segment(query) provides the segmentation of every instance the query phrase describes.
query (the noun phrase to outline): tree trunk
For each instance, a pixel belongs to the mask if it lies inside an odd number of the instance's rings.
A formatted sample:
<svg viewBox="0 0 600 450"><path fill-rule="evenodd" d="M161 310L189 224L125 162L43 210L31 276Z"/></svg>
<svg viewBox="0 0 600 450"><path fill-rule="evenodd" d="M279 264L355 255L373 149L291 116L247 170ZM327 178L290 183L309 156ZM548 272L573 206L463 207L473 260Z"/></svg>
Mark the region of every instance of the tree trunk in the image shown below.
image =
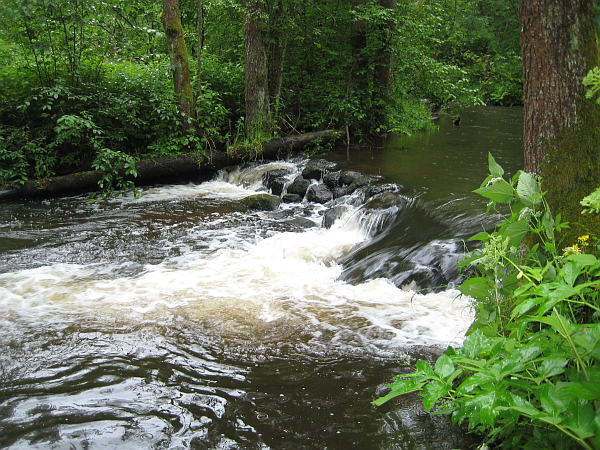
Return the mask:
<svg viewBox="0 0 600 450"><path fill-rule="evenodd" d="M244 0L244 39L245 85L246 127L247 134L250 139L270 134L272 126L271 121L268 81L267 48L266 43L267 32L266 13L264 0Z"/></svg>
<svg viewBox="0 0 600 450"><path fill-rule="evenodd" d="M578 202L600 184L599 156L600 138L600 108L592 101L585 98L585 91L582 80L589 70L598 64L598 38L595 19L594 0L520 0L520 8L523 67L524 99L524 149L525 171L541 174L550 205L555 212L561 212L566 219L575 223L586 219L578 213L582 210Z"/></svg>
<svg viewBox="0 0 600 450"><path fill-rule="evenodd" d="M196 82L197 86L197 92L199 96L202 91L202 54L204 43L204 11L203 0L198 0L197 5L197 61L197 78Z"/></svg>
<svg viewBox="0 0 600 450"><path fill-rule="evenodd" d="M191 87L189 63L189 57L184 37L179 9L178 0L163 0L163 7L162 18L166 35L168 51L173 72L174 91L178 102L182 118L184 129L191 132L193 129L196 116L194 104L194 99Z"/></svg>
<svg viewBox="0 0 600 450"><path fill-rule="evenodd" d="M204 156L196 154L185 154L172 157L157 158L136 162L136 169L139 174L137 178L125 177L141 185L149 185L156 182L179 181L186 179L209 179L216 171L228 166L236 165L248 161L247 155L239 153L230 153L213 151ZM98 170L78 173L41 180L34 180L28 181L23 184L14 183L10 185L0 186L0 201L36 197L45 197L86 192L91 192L98 189L98 181L102 179L103 172ZM330 141L338 139L342 134L333 130L326 130L271 140L262 144L262 152L257 156L264 160L276 159L301 150L316 140Z"/></svg>
<svg viewBox="0 0 600 450"><path fill-rule="evenodd" d="M381 105L377 108L378 114L378 122L382 124L386 123L386 107L389 101L391 88L391 75L392 53L391 45L392 43L392 37L394 30L394 21L393 16L396 5L396 0L379 0L379 6L390 11L390 17L384 23L381 31L382 43L383 47L375 65L375 80L373 94L374 95L373 102L376 105Z"/></svg>

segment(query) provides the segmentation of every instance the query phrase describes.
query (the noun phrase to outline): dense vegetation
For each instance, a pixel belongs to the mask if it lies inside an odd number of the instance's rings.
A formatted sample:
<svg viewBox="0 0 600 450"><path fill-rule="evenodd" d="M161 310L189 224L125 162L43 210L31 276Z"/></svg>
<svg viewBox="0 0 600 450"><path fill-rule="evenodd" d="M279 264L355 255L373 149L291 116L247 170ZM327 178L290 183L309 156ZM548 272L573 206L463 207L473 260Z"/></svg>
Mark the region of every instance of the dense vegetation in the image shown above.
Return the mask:
<svg viewBox="0 0 600 450"><path fill-rule="evenodd" d="M558 233L569 225L551 211L534 175L521 171L511 179L505 179L503 169L489 156L490 175L475 192L490 200L489 207L505 217L494 232L481 232L471 239L483 241L482 249L474 252L463 261L462 267L471 271L471 277L460 286L460 290L476 299L476 318L461 349L449 348L432 366L424 361L418 361L415 372L399 376L391 386L391 391L375 403L380 404L407 392L420 391L426 410L437 406L438 412L451 415L454 422L467 424L469 429L485 437L482 449L494 444L505 449L600 449L600 304L600 244L596 235L581 235L573 242L560 243ZM599 214L598 191L582 200L585 214Z"/></svg>
<svg viewBox="0 0 600 450"><path fill-rule="evenodd" d="M171 71L161 17L162 4L158 1L89 0L8 0L0 3L0 182L43 178L97 167L106 168L129 165L136 159L218 148L246 139L244 91L244 9L241 0L180 0L180 8L190 59L197 122L191 132L183 127L175 99ZM271 108L274 126L268 133L287 134L329 128L346 129L357 139L388 132L408 132L430 126L430 108L447 108L451 102L518 104L521 100L518 14L516 0L399 0L392 10L382 2L345 0L305 2L294 0L266 0L263 27L267 36Z"/></svg>

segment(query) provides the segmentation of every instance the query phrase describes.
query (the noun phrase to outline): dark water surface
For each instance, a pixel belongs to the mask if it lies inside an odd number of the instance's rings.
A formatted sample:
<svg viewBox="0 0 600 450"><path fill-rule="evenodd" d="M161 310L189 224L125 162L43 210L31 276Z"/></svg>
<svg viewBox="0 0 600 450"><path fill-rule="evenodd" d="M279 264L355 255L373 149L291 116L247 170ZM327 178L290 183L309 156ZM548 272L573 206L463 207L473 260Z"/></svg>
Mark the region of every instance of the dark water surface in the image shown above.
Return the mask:
<svg viewBox="0 0 600 450"><path fill-rule="evenodd" d="M345 168L383 176L386 181L405 185L400 208L391 208L377 234L371 231L379 219L357 207L328 229L320 227L325 206L307 203L286 205L276 212L251 212L239 207L238 199L262 190L262 173L280 167L297 174L305 161L289 161L235 171L208 183L148 188L141 200L125 199L87 205L83 197L0 203L0 448L13 449L471 449L474 442L442 417L424 414L417 396L409 396L376 408L371 403L398 372L408 371L417 358L433 359L448 345L459 345L472 317L469 300L451 288L422 293L414 292L415 271L438 251L449 265L458 256L457 241L481 227L483 203L470 193L486 177L488 150L509 173L521 168L521 109L478 108L462 111L460 128L442 116L438 132L391 138L372 146L337 150L322 156ZM300 228L293 219L299 217L315 222L312 228Z"/></svg>

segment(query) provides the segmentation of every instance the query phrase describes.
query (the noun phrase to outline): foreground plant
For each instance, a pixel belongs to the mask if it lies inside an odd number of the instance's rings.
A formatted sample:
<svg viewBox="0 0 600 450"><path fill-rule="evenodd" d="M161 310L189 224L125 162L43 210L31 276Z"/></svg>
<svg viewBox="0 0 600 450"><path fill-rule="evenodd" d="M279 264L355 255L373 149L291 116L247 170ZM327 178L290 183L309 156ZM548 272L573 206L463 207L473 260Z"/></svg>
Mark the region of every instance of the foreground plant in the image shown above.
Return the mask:
<svg viewBox="0 0 600 450"><path fill-rule="evenodd" d="M600 247L588 234L560 250L555 235L568 225L553 217L534 176L521 171L508 181L503 178L504 171L489 155L490 175L476 192L490 200L489 209L500 205L508 207L502 222L493 233L482 232L471 238L483 241L482 249L468 256L462 264L478 273L463 284L459 290L476 298L477 315L462 348L448 348L433 366L424 361L419 361L414 372L398 376L390 386L391 392L373 402L378 406L404 393L420 391L425 409L450 415L456 424L468 423L468 429L484 436L483 448L492 445L508 449L600 449L600 312L600 262L594 254Z"/></svg>

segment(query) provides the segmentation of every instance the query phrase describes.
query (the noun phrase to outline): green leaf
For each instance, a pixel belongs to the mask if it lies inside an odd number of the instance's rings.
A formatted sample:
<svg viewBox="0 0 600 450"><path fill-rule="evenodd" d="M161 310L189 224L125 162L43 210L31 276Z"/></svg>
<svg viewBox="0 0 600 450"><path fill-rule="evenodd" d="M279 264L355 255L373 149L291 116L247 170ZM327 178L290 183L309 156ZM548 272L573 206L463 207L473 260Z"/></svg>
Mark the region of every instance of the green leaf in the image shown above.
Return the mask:
<svg viewBox="0 0 600 450"><path fill-rule="evenodd" d="M459 286L458 290L465 295L472 297L478 300L484 301L490 294L489 278L484 277L474 277L468 279Z"/></svg>
<svg viewBox="0 0 600 450"><path fill-rule="evenodd" d="M426 386L422 389L423 401L423 405L424 409L428 411L433 408L438 400L448 394L452 387L451 385L442 381L435 380L425 385Z"/></svg>
<svg viewBox="0 0 600 450"><path fill-rule="evenodd" d="M538 205L541 201L541 192L538 184L533 174L525 172L521 172L517 186L517 193L519 198L524 205L530 207L534 207Z"/></svg>
<svg viewBox="0 0 600 450"><path fill-rule="evenodd" d="M569 361L568 359L560 357L546 357L542 362L542 363L537 370L539 376L535 378L539 382L547 378L560 374L564 372L564 368Z"/></svg>
<svg viewBox="0 0 600 450"><path fill-rule="evenodd" d="M527 220L519 220L509 224L505 229L505 233L510 239L510 246L516 247L522 242L525 236L529 230L529 224Z"/></svg>
<svg viewBox="0 0 600 450"><path fill-rule="evenodd" d="M486 241L489 240L490 236L490 234L486 232L480 232L472 236L468 239L469 241L476 240Z"/></svg>
<svg viewBox="0 0 600 450"><path fill-rule="evenodd" d="M562 423L567 427L578 435L582 439L586 439L594 436L595 428L595 421L596 415L591 403L585 400L576 398L568 404L568 418Z"/></svg>
<svg viewBox="0 0 600 450"><path fill-rule="evenodd" d="M420 381L414 377L407 379L397 378L394 383L390 385L391 390L386 396L380 397L371 403L379 406L392 399L396 397L407 393L414 392L420 390L425 383Z"/></svg>
<svg viewBox="0 0 600 450"><path fill-rule="evenodd" d="M561 389L576 397L585 400L593 400L600 399L600 384L590 381L586 381L582 382L577 382L569 383Z"/></svg>
<svg viewBox="0 0 600 450"><path fill-rule="evenodd" d="M509 203L513 199L514 195L514 188L503 179L494 183L477 189L472 191L484 197L494 201L498 203Z"/></svg>
<svg viewBox="0 0 600 450"><path fill-rule="evenodd" d="M466 354L469 358L474 359L478 356L484 351L490 348L491 344L490 339L483 334L481 330L477 330L471 334L467 337L463 343L463 346L460 350L461 354Z"/></svg>
<svg viewBox="0 0 600 450"><path fill-rule="evenodd" d="M436 360L434 372L442 378L446 378L450 376L454 371L454 365L451 358L445 354L443 354Z"/></svg>
<svg viewBox="0 0 600 450"><path fill-rule="evenodd" d="M488 152L488 166L490 174L494 177L501 177L504 175L504 171L502 167L498 164L496 162L491 153Z"/></svg>
<svg viewBox="0 0 600 450"><path fill-rule="evenodd" d="M542 387L539 392L539 397L540 403L544 411L552 417L558 418L561 413L567 409L567 405L558 393L555 387L549 383L545 383Z"/></svg>

